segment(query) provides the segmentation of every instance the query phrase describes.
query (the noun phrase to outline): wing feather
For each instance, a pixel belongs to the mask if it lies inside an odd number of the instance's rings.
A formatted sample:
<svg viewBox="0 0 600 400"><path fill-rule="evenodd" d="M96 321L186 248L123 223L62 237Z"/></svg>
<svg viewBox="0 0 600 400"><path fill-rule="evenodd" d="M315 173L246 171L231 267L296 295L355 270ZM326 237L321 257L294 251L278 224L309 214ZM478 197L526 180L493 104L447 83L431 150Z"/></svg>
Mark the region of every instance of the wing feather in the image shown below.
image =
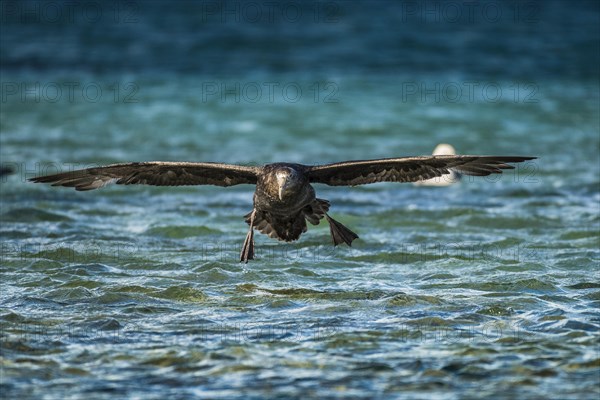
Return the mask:
<svg viewBox="0 0 600 400"><path fill-rule="evenodd" d="M465 175L486 176L495 173L502 173L502 169L511 169L515 167L506 163L516 163L537 158L522 156L488 156L466 155L442 155L438 156L428 156L349 161L308 167L307 172L310 182L317 183L322 183L333 186L351 185L350 186L382 182L416 182L449 174L452 170Z"/></svg>
<svg viewBox="0 0 600 400"><path fill-rule="evenodd" d="M138 162L132 163L116 164L79 170L51 175L31 178L30 181L38 183L49 183L55 186L74 187L77 191L91 190L99 188L113 182L120 184L142 184L158 186L205 185L230 186L240 184L256 184L258 175L261 171L260 167L215 163L171 162Z"/></svg>

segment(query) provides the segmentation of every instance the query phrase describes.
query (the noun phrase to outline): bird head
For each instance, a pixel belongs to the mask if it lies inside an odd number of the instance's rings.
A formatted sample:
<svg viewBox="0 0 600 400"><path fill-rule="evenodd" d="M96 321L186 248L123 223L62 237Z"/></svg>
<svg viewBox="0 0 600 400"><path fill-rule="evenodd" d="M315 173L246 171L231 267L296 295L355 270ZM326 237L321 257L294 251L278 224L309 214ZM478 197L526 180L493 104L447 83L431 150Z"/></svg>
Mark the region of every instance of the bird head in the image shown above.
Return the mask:
<svg viewBox="0 0 600 400"><path fill-rule="evenodd" d="M291 168L282 168L276 172L276 178L278 186L278 196L281 201L287 194L291 192L298 182L297 175L296 171Z"/></svg>
<svg viewBox="0 0 600 400"><path fill-rule="evenodd" d="M439 143L436 147L433 152L432 155L456 155L456 153L455 149L452 145L444 143Z"/></svg>

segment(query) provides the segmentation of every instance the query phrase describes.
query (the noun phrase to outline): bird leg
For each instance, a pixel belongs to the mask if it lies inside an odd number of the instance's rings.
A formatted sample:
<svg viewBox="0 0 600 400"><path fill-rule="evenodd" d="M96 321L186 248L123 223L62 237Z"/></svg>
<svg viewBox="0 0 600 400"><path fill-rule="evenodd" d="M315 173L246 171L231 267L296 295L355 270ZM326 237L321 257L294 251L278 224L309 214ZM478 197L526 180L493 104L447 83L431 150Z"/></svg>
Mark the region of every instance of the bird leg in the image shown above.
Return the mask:
<svg viewBox="0 0 600 400"><path fill-rule="evenodd" d="M349 246L351 246L352 241L358 238L358 235L346 227L342 224L332 218L327 214L325 214L326 219L329 224L330 228L330 232L332 237L334 246L337 246L338 244L345 243Z"/></svg>
<svg viewBox="0 0 600 400"><path fill-rule="evenodd" d="M240 262L244 262L247 263L249 259L254 259L254 231L253 233L254 227L253 228L256 212L254 208L250 216L250 221L249 223L250 227L241 250L240 257Z"/></svg>

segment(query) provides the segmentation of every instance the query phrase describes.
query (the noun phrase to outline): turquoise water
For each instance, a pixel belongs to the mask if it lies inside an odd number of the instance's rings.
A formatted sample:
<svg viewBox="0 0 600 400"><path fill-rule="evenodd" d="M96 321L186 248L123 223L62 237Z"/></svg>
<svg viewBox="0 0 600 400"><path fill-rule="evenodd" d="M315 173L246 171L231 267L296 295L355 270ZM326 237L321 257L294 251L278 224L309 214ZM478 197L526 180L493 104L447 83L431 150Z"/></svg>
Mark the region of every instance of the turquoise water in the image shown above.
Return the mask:
<svg viewBox="0 0 600 400"><path fill-rule="evenodd" d="M1 390L5 398L241 398L445 398L593 399L600 394L599 316L600 296L599 138L600 102L596 77L546 74L520 77L495 73L493 61L485 61L482 71L375 73L341 72L333 61L302 73L235 69L230 59L226 75L131 70L125 73L55 68L45 70L4 68L1 82L23 84L29 94L22 98L23 89L3 99L0 114L2 164L14 167L15 174L1 178L1 285L0 298ZM535 155L539 158L499 177L465 178L460 184L445 188L416 187L408 184L380 184L351 188L316 186L318 196L332 201L331 215L359 234L352 248L331 246L327 225L311 226L298 243L284 244L256 235L256 260L244 265L237 262L247 227L242 218L251 208L253 188L113 186L87 193L27 183L28 176L115 162L152 160L211 161L252 164L289 160L309 164L342 160L428 154L440 142L452 143L463 154ZM90 91L66 95L72 82ZM345 32L346 24L330 27ZM316 49L326 53L328 42Z"/></svg>
<svg viewBox="0 0 600 400"><path fill-rule="evenodd" d="M15 160L18 173L2 181L2 306L4 391L33 397L134 396L161 398L173 393L239 397L325 393L333 397L402 394L412 398L442 396L455 390L461 396L494 395L589 397L598 390L598 207L597 149L598 99L583 86L540 83L539 103L424 104L397 101L394 90L354 79L339 82L339 103L251 104L194 103L184 97L196 83L191 79L178 82L141 80L138 104L77 103L69 116L57 113L57 105L10 103L3 107L2 147L5 158ZM437 142L452 142L462 153L533 154L541 158L497 179L469 178L450 188L427 188L389 184L350 188L317 187L318 195L332 201L332 214L361 235L353 248L331 248L327 226L312 228L295 244L281 244L257 235L257 260L244 266L236 261L246 230L242 217L251 207L252 187L212 188L111 187L84 193L27 183L21 178L69 165L132 160L203 160L250 163L283 160L313 162L428 153Z"/></svg>

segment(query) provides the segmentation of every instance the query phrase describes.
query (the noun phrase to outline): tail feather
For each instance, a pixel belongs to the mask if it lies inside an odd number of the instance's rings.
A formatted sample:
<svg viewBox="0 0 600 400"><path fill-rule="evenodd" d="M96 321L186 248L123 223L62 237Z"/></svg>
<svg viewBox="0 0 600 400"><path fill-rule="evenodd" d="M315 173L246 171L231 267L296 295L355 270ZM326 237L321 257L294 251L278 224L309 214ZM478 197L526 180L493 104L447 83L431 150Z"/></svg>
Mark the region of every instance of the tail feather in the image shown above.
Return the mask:
<svg viewBox="0 0 600 400"><path fill-rule="evenodd" d="M328 200L316 199L295 215L285 217L277 216L265 211L256 211L252 223L253 227L261 233L266 235L272 238L289 242L297 240L302 234L307 231L307 221L315 226L325 217L330 227L330 232L334 246L344 243L350 246L355 239L359 238L358 235L328 215L329 205ZM250 224L252 213L248 213L245 217L246 223ZM247 252L251 256L253 248L249 248Z"/></svg>
<svg viewBox="0 0 600 400"><path fill-rule="evenodd" d="M330 231L333 241L335 247L339 244L344 243L351 247L352 241L358 238L358 235L346 227L342 224L330 217L329 215L325 214L326 219L330 226Z"/></svg>
<svg viewBox="0 0 600 400"><path fill-rule="evenodd" d="M301 234L307 231L307 227L305 218L301 213L288 217L275 216L268 212L258 211L255 216L255 219L253 225L259 232L275 239L289 242L297 240ZM250 224L250 218L251 212L245 216L246 223Z"/></svg>
<svg viewBox="0 0 600 400"><path fill-rule="evenodd" d="M330 204L327 200L319 199L317 198L308 206L303 210L304 216L312 225L318 225L320 221L325 215L329 209Z"/></svg>

